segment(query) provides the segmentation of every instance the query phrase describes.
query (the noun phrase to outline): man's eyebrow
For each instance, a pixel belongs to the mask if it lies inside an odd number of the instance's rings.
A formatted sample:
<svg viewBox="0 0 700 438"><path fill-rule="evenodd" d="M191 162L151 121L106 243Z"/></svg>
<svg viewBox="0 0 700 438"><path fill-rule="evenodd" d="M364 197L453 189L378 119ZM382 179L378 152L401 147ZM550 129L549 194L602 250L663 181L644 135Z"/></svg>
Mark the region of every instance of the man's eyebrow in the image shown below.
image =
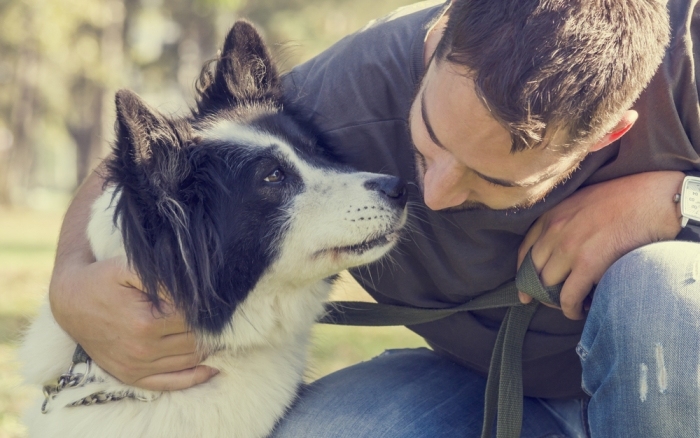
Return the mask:
<svg viewBox="0 0 700 438"><path fill-rule="evenodd" d="M530 187L536 185L546 178L542 178L538 180L533 182L523 183L519 183L512 181L495 178L484 175L473 169L469 169L482 179L494 184L505 187Z"/></svg>
<svg viewBox="0 0 700 438"><path fill-rule="evenodd" d="M425 87L421 94L421 113L423 121L429 136L434 143L439 147L445 150L447 150L443 144L439 140L436 135L428 118L426 109L425 98Z"/></svg>
<svg viewBox="0 0 700 438"><path fill-rule="evenodd" d="M536 185L541 182L542 179L534 182L522 183L496 178L490 177L470 168L470 170L476 174L480 178L493 184L505 187L528 187ZM434 143L443 150L448 150L439 140L434 131L427 115L425 99L425 88L421 94L421 115L425 126L429 136Z"/></svg>

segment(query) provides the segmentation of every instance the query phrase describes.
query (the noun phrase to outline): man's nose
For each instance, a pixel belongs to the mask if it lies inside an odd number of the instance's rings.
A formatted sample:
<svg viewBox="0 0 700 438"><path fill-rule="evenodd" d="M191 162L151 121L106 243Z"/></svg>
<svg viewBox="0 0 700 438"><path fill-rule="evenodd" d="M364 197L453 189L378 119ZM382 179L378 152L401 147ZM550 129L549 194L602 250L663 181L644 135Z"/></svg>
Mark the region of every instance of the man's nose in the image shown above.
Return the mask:
<svg viewBox="0 0 700 438"><path fill-rule="evenodd" d="M431 174L430 170L426 174L424 182L424 203L432 210L440 210L461 205L468 199L470 193L469 189L460 184L460 178L455 178L456 175L448 174Z"/></svg>

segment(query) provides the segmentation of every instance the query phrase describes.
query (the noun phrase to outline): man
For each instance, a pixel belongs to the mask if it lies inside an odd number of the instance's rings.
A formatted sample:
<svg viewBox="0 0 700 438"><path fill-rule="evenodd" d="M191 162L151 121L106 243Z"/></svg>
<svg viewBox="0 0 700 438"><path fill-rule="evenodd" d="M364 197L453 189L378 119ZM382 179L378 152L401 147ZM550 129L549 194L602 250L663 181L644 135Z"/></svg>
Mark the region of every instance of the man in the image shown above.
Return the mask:
<svg viewBox="0 0 700 438"><path fill-rule="evenodd" d="M422 4L373 24L288 74L284 81L288 105L317 125L340 158L361 169L398 175L415 182L412 232L393 255L396 263L356 270L353 274L378 301L430 308L454 306L512 279L517 267L529 249L544 285L563 283L560 309L540 307L531 324L523 352L524 418L522 436L585 436L588 425L592 436L696 436L698 432L698 268L700 247L693 243L647 244L674 239L681 229L678 206L674 201L687 170L699 167L700 122L693 58L693 1L674 0L670 4L672 41L664 56L668 32L666 6L654 0L616 1L453 0L451 4ZM484 384L495 336L505 311L500 309L462 314L410 328L427 339L433 350L391 352L311 384L275 433L282 437L395 437L478 436L481 429ZM203 382L216 372L198 364L193 345L178 314L154 315L138 291L138 280L109 261L94 263L82 232L90 202L100 190L99 178L91 177L79 192L66 217L51 287L52 307L57 320L101 366L125 382L153 389L179 389Z"/></svg>

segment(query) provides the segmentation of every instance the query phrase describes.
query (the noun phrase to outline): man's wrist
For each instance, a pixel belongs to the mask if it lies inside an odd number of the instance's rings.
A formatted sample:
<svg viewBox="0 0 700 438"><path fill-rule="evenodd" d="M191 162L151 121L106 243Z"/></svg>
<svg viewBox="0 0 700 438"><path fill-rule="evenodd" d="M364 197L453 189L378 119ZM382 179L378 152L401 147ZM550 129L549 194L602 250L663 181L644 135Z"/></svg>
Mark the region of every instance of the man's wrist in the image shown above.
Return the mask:
<svg viewBox="0 0 700 438"><path fill-rule="evenodd" d="M683 187L686 183L686 177L693 177L700 178L700 171L696 170L691 170L689 171L684 171L684 177L674 199L678 213L679 220L683 226L682 226L681 230L676 237L677 240L700 242L700 223L684 218L682 207L682 199Z"/></svg>

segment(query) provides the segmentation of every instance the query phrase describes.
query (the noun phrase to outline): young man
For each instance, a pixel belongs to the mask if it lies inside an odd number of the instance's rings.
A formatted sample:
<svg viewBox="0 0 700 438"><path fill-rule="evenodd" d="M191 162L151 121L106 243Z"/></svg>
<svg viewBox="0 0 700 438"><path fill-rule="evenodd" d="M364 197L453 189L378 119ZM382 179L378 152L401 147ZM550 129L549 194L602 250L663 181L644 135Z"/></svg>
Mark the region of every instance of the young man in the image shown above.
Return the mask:
<svg viewBox="0 0 700 438"><path fill-rule="evenodd" d="M696 436L698 432L698 334L700 245L685 242L649 243L673 240L682 228L675 199L687 171L699 167L700 121L693 55L693 0L672 0L667 6L654 0L540 2L532 0L453 0L452 4L430 3L408 8L349 37L285 77L287 104L318 126L338 156L357 168L393 174L415 182L412 232L393 255L396 263L356 270L353 274L377 301L429 308L451 307L511 280L528 249L544 285L563 283L560 309L540 307L531 324L523 351L524 419L522 436L584 436L589 425L592 436ZM410 328L427 339L433 350L391 352L318 381L309 387L276 432L279 437L403 437L478 436L481 429L484 384L495 339L505 309L465 313ZM178 389L206 381L215 371L200 366L180 316L155 316L138 291L138 280L111 261L94 263L83 234L90 203L101 187L94 176L81 189L66 217L51 287L52 306L57 320L101 366L126 382L153 389ZM671 14L671 42L664 55L668 33L667 7Z"/></svg>

